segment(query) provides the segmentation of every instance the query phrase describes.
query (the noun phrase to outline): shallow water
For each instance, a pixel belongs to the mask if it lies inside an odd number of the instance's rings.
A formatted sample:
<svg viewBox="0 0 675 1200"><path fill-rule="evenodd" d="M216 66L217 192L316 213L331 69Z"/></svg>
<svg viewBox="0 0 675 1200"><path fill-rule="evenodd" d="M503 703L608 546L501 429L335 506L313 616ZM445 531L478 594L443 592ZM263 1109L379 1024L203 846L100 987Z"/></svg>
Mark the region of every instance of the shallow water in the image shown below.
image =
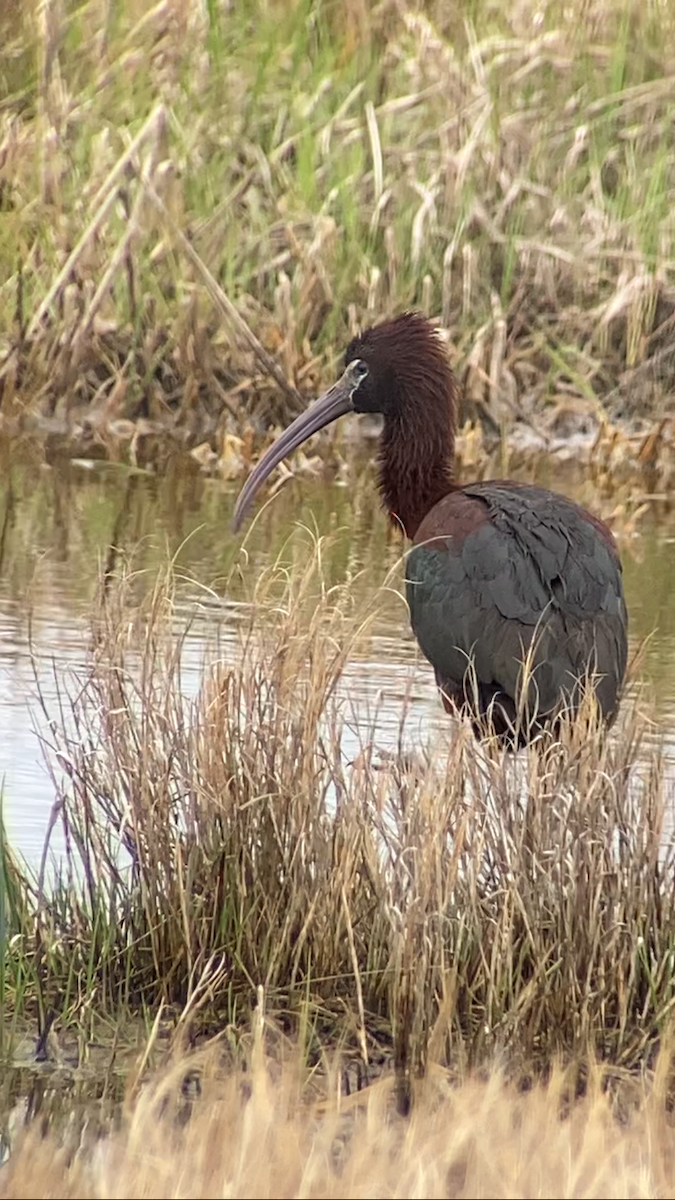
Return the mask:
<svg viewBox="0 0 675 1200"><path fill-rule="evenodd" d="M43 696L48 715L58 716L58 694L64 684L72 690L87 668L89 618L101 568L115 547L118 555L133 553L139 588L151 587L169 552L190 582L182 590L182 609L177 615L179 628L193 614L183 654L183 681L187 692L197 690L203 665L216 654L234 654L237 607L228 601L224 582L240 550L240 539L233 539L228 526L238 486L212 481L184 471L163 479L104 464L70 463L48 467L15 456L4 465L0 487L0 766L6 827L11 843L34 867L38 865L55 791L42 754L41 739L49 734L47 720L37 698ZM436 695L431 669L420 657L409 628L406 607L393 589L401 580L401 542L391 536L368 483L347 486L307 477L288 483L260 517L249 534L247 572L250 579L280 553L297 521L322 534L333 533L325 569L332 582L349 578L364 605L392 571L392 590L380 596L369 658L348 665L342 691L348 699L347 752L358 750L362 733L376 716L378 746L396 746L404 698L410 699L407 733L422 740L449 727ZM633 647L650 634L643 672L658 711L661 732L675 748L675 609L670 599L675 581L675 521L645 519L637 535L620 535ZM552 474L544 482L588 501L583 489ZM51 846L58 853L58 836Z"/></svg>

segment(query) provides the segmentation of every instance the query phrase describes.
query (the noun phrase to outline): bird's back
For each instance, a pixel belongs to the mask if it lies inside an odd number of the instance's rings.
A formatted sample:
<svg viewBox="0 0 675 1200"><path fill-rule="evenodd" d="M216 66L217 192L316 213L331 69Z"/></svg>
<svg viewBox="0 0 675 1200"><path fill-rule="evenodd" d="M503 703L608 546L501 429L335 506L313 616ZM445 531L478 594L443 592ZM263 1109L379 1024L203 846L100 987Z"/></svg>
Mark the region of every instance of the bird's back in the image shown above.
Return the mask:
<svg viewBox="0 0 675 1200"><path fill-rule="evenodd" d="M522 663L529 651L533 668L527 696L529 711L544 723L562 703L574 702L579 680L589 671L597 673L595 684L599 704L607 720L614 716L627 662L627 618L620 562L612 534L604 524L573 501L548 490L503 480L468 485L445 496L427 515L417 531L407 565L407 591L413 629L444 693L455 705L467 703L467 667L470 659L476 667L472 694L482 715L492 706L496 730L516 720Z"/></svg>

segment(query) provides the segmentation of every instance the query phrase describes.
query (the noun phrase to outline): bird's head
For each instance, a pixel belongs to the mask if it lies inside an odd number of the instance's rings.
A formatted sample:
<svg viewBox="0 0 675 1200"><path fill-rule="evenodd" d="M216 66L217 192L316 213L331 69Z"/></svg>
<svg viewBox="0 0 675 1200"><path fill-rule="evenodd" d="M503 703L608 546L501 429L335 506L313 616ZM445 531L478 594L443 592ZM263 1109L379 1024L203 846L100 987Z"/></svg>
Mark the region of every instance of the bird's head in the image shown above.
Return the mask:
<svg viewBox="0 0 675 1200"><path fill-rule="evenodd" d="M454 383L444 348L431 323L419 313L407 312L395 318L367 330L349 343L345 355L345 368L339 379L286 429L254 468L237 500L233 520L234 531L238 530L258 490L274 468L285 458L315 433L349 412L382 414L386 421L419 422L420 417L433 420L434 411L444 420L451 419L454 390Z"/></svg>
<svg viewBox="0 0 675 1200"><path fill-rule="evenodd" d="M444 347L435 329L425 317L415 312L407 312L397 317L368 329L350 342L345 353L345 367L355 362L362 362L367 370L352 397L352 407L354 412L382 414L386 418L405 418L415 410L427 412L438 404L447 407L448 389L452 384L452 376Z"/></svg>

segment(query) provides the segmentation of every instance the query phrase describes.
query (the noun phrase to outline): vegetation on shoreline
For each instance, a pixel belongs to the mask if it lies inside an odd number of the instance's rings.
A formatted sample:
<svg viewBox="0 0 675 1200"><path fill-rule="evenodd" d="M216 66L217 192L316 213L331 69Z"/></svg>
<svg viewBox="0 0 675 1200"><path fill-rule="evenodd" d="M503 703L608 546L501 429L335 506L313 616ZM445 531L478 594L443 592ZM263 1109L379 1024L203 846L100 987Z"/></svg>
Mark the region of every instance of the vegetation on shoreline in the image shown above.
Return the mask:
<svg viewBox="0 0 675 1200"><path fill-rule="evenodd" d="M672 959L675 949L675 891L663 769L658 750L642 745L647 726L634 701L625 701L620 732L607 741L596 732L591 715L571 726L561 744L542 744L524 760L478 750L468 730L452 727L442 745L425 748L407 727L407 703L402 698L398 753L382 752L375 711L371 728L350 729L349 692L340 686L345 659L364 653L378 593L365 611L350 583L330 584L322 570L326 546L303 535L249 590L248 578L233 574L227 601L240 613L238 647L205 669L198 695L188 698L181 685L181 631L175 627L171 574L147 592L130 568L119 581L108 575L93 619L88 673L61 680L57 705L45 708L50 733L46 750L56 797L53 816L65 833L66 856L54 875L31 880L4 846L4 899L8 938L4 967L3 1029L8 1039L27 1011L86 1047L95 1015L163 1014L196 1034L246 1021L262 987L269 1012L303 1034L308 1055L343 1039L367 1077L373 1062L394 1064L406 1078L430 1061L479 1066L499 1055L532 1068L588 1052L630 1068L651 1060L675 1004Z"/></svg>
<svg viewBox="0 0 675 1200"><path fill-rule="evenodd" d="M432 1172L440 1196L494 1192L495 1177L529 1192L535 1174L544 1194L554 1195L569 1168L569 1195L632 1194L658 1195L668 1188L671 1078L667 1049L672 1001L672 833L659 828L667 795L659 753L642 744L646 717L627 702L609 755L594 742L529 761L529 804L512 768L477 755L471 739L431 746L431 761L382 757L380 720L360 729L364 752L341 762L334 736L352 713L339 671L342 656L371 658L363 596L379 616L385 597L363 588L325 541L312 550L308 534L297 532L264 577L253 559L225 590L241 627L237 647L210 648L201 695L186 696L175 645L186 629L185 564L153 585L158 560L132 556L92 613L88 666L60 676L62 702L48 701L58 820L69 829L70 858L62 871L63 886L37 903L36 887L4 856L11 938L5 972L4 1052L18 1070L4 1070L0 1127L13 1152L1 1178L4 1194L104 1195L113 1175L136 1195L182 1187L187 1159L193 1196L219 1194L215 1182L236 1167L240 1194L282 1170L277 1157L290 1144L288 1195L336 1139L343 1147L331 1185L323 1175L308 1188L374 1187L393 1171L404 1195L414 1171ZM412 1132L394 1115L396 1055L427 1060L428 1088L410 1072L415 1101ZM215 1035L216 1078L196 1086L204 1061L183 1051ZM573 1069L544 1092L522 1092L559 1057ZM261 1010L269 1062L266 1084L249 1052ZM415 741L405 697L400 696L403 745ZM347 924L351 923L364 1007L362 1020ZM292 991L283 985L290 955L301 968ZM122 839L138 859L135 875L117 852ZM248 1136L265 1141L270 1154L247 1154ZM329 790L336 778L345 784L338 814ZM505 1076L485 1081L495 1057ZM214 1145L229 1147L226 1161L210 1155ZM88 885L79 897L68 887L71 879ZM327 1066L335 1049L343 1055L340 1069ZM284 1067L288 1042L299 1057ZM628 797L626 766L638 786ZM294 921L307 927L293 945ZM254 1072L253 1107L244 1106Z"/></svg>
<svg viewBox="0 0 675 1200"><path fill-rule="evenodd" d="M81 1200L138 1197L161 1200L210 1197L357 1198L374 1196L497 1199L517 1197L560 1197L572 1200L650 1200L674 1195L672 1116L666 1094L667 1052L651 1078L627 1079L609 1087L606 1073L589 1063L584 1071L555 1068L546 1084L518 1090L498 1072L457 1082L438 1070L417 1087L414 1107L406 1119L395 1113L392 1080L383 1080L354 1095L345 1094L329 1061L324 1075L308 1072L292 1051L266 1057L263 1036L255 1036L243 1066L225 1071L215 1052L177 1061L142 1089L131 1089L119 1127L99 1139L92 1128L70 1127L63 1143L34 1125L16 1136L14 1150L1 1175L6 1200L26 1200L37 1195Z"/></svg>
<svg viewBox="0 0 675 1200"><path fill-rule="evenodd" d="M285 418L333 372L336 356L357 324L413 304L439 318L466 386L463 416L495 434L534 421L545 438L663 411L675 378L673 264L673 20L670 6L654 2L495 5L489 0L458 6L347 3L342 12L327 3L186 4L183 0L115 5L51 0L35 11L14 4L2 19L6 71L0 103L0 330L0 420L10 434L39 430L52 450L160 464L174 448L190 449L235 475L251 454L250 434ZM666 457L671 435L669 426L629 449L634 456Z"/></svg>

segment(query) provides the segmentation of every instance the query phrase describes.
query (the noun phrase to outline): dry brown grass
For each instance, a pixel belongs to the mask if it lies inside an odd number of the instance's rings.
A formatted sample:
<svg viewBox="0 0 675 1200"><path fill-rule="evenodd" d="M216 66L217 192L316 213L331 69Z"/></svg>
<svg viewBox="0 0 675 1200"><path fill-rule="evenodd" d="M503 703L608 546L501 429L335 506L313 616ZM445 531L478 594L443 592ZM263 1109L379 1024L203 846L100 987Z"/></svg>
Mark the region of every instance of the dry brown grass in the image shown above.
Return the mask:
<svg viewBox="0 0 675 1200"><path fill-rule="evenodd" d="M39 430L51 449L161 464L171 450L195 449L205 468L241 473L251 450L232 439L288 415L333 369L334 357L356 325L414 303L440 320L467 385L463 415L494 433L535 426L546 447L570 429L596 430L598 418L648 417L668 403L673 381L673 154L670 137L675 40L670 5L653 2L493 5L484 0L466 10L430 4L351 4L339 20L328 5L214 4L203 10L176 0L153 5L88 3L74 10L52 0L6 23L11 72L0 112L0 236L1 423L10 433ZM668 488L669 430L651 448L658 489ZM622 457L645 490L639 443Z"/></svg>
<svg viewBox="0 0 675 1200"><path fill-rule="evenodd" d="M39 1196L83 1198L329 1197L576 1198L662 1198L675 1195L675 1132L664 1089L664 1073L610 1088L599 1069L586 1071L583 1097L577 1099L579 1072L554 1070L547 1084L524 1090L509 1084L499 1072L457 1082L438 1069L419 1087L411 1115L404 1119L396 1114L392 1081L387 1078L349 1097L338 1087L339 1074L310 1078L297 1061L266 1060L255 1049L247 1069L218 1070L215 1055L174 1066L129 1098L120 1129L96 1141L78 1128L65 1137L31 1126L25 1133L16 1119L10 1160L0 1173L1 1193L10 1200Z"/></svg>
<svg viewBox="0 0 675 1200"><path fill-rule="evenodd" d="M572 723L560 743L537 745L524 756L479 751L468 730L448 723L447 743L422 745L401 699L400 753L379 753L377 710L348 745L344 733L353 716L342 675L345 660L367 650L367 613L356 611L350 585L328 586L322 568L324 544L301 534L250 593L246 572L227 589L240 614L239 655L208 664L198 696L187 698L181 686L181 642L174 625L174 581L170 574L140 598L133 571L107 583L101 606L93 616L90 670L62 680L60 705L47 707L50 733L47 752L57 798L53 818L63 826L68 852L56 882L34 885L10 859L5 864L10 941L5 967L6 1025L15 1013L55 1013L55 1034L77 1037L79 1061L88 1061L94 1014L161 1013L184 1039L230 1024L240 1029L263 986L270 1014L299 1031L310 1057L328 1042L339 1042L368 1080L393 1061L405 1088L427 1062L479 1065L501 1054L509 1064L539 1069L553 1060L587 1053L634 1069L651 1060L674 1006L675 903L673 837L662 757L639 707L626 701L618 729L607 740L586 717Z"/></svg>

